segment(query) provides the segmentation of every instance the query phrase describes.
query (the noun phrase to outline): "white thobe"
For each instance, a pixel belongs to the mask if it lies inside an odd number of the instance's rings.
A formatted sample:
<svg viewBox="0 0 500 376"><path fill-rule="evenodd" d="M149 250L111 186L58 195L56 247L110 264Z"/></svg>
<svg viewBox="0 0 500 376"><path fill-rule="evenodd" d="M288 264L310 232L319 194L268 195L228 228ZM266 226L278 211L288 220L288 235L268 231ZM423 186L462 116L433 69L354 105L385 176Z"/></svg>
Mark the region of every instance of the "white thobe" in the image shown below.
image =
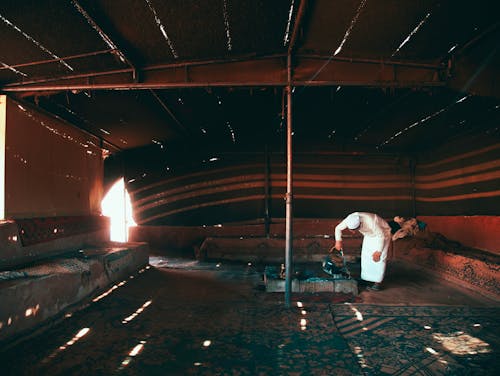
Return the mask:
<svg viewBox="0 0 500 376"><path fill-rule="evenodd" d="M363 212L355 212L360 218L360 226L357 230L363 235L363 240L361 252L361 279L377 283L382 282L385 273L388 250L391 238L391 228L385 220L376 214ZM335 240L342 240L342 231L348 228L344 219L335 227ZM380 260L377 262L373 260L373 253L380 250L381 254Z"/></svg>

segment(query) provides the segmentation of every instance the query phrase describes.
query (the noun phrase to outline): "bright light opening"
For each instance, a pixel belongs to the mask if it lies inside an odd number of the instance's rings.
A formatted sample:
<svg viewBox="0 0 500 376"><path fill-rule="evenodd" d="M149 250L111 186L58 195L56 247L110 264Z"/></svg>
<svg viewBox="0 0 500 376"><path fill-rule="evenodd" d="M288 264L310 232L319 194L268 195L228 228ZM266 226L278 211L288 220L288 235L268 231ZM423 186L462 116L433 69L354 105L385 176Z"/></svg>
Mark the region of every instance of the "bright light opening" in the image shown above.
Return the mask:
<svg viewBox="0 0 500 376"><path fill-rule="evenodd" d="M101 203L102 214L106 216L110 217L110 241L124 242L128 241L128 228L137 225L134 220L132 214L132 207L130 197L125 187L124 180L122 177L113 185L104 198Z"/></svg>

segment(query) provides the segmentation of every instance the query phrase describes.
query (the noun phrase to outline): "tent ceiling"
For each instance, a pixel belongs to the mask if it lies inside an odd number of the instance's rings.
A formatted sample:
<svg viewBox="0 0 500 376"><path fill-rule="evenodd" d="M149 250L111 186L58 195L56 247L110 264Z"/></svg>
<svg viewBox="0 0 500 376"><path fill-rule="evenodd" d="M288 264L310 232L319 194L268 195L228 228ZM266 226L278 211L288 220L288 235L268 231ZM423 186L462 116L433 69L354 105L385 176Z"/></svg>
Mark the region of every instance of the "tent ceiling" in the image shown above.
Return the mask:
<svg viewBox="0 0 500 376"><path fill-rule="evenodd" d="M498 84L500 26L495 1L462 2L451 0L402 1L398 0L213 0L207 1L185 0L45 0L4 0L0 6L0 31L2 38L0 57L0 91L29 102L98 136L115 151L149 146L165 148L172 144L190 146L209 144L216 148L252 148L283 141L284 87L287 82L286 56L290 51L292 58L293 110L295 135L298 145L322 145L334 149L349 147L378 150L423 150L436 146L451 138L483 133L498 136L500 98Z"/></svg>

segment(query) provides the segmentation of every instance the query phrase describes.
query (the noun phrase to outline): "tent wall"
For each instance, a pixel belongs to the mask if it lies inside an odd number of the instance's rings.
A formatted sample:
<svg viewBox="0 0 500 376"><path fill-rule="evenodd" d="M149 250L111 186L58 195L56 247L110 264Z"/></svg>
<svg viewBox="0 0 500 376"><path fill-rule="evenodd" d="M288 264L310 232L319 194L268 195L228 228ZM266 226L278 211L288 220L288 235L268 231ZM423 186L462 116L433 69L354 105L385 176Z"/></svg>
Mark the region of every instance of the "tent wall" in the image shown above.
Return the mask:
<svg viewBox="0 0 500 376"><path fill-rule="evenodd" d="M5 97L1 104L6 107L5 152L5 219L20 218L99 214L102 195L103 167L102 154L98 140L78 129L28 106Z"/></svg>

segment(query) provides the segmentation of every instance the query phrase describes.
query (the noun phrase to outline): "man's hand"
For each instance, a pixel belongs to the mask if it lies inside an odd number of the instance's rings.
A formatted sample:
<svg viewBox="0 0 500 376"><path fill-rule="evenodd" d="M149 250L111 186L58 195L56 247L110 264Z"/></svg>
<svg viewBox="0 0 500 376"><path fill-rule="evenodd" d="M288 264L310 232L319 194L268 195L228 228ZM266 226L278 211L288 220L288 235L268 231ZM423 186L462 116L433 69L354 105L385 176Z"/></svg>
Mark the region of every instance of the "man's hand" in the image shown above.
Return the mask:
<svg viewBox="0 0 500 376"><path fill-rule="evenodd" d="M380 251L376 251L372 254L372 258L374 262L379 262L381 257L381 253L382 254Z"/></svg>
<svg viewBox="0 0 500 376"><path fill-rule="evenodd" d="M334 247L337 251L341 251L342 249L342 241L340 240L335 242L335 247Z"/></svg>

